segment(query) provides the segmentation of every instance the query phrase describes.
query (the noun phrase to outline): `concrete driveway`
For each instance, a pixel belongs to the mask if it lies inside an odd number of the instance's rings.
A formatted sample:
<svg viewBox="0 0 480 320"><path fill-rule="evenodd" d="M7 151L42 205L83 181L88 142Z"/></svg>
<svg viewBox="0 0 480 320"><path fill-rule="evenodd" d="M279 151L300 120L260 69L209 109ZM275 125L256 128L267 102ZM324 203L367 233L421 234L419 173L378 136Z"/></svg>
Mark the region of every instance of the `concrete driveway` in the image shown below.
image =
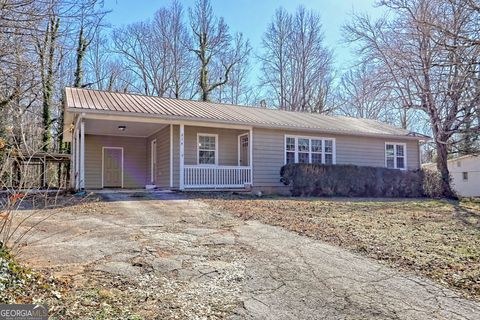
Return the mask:
<svg viewBox="0 0 480 320"><path fill-rule="evenodd" d="M57 275L71 277L79 286L90 275L102 275L103 285L109 287L118 276L129 285L125 287L133 311L145 317L202 319L206 318L261 319L480 319L480 304L460 298L456 293L424 279L393 270L374 261L327 244L272 226L253 221L242 221L223 212L215 211L199 200L185 199L179 195L158 193L142 194L112 193L103 195L106 202L99 204L97 209L78 212L66 210L46 221L30 239L22 254L23 259L36 268L47 268L56 271Z"/></svg>

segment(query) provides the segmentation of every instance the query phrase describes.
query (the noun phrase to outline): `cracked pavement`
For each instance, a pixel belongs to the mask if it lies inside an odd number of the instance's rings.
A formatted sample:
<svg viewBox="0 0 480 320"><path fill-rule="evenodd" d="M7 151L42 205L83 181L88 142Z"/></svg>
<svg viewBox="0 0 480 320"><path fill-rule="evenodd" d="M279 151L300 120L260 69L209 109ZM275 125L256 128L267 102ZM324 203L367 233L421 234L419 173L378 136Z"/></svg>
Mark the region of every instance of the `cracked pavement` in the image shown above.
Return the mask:
<svg viewBox="0 0 480 320"><path fill-rule="evenodd" d="M32 234L22 252L23 260L36 269L47 268L56 271L57 276L68 276L79 283L90 274L100 273L105 277L121 277L129 280L135 287L143 290L149 298L150 303L132 306L147 319L153 314L159 318L178 318L201 319L205 318L260 319L480 319L480 304L462 298L457 294L426 279L394 270L370 259L284 229L254 221L244 221L210 207L200 200L188 199L174 193L147 193L135 196L127 193L106 193L102 209L94 212L73 212L66 210L43 223L39 231Z"/></svg>

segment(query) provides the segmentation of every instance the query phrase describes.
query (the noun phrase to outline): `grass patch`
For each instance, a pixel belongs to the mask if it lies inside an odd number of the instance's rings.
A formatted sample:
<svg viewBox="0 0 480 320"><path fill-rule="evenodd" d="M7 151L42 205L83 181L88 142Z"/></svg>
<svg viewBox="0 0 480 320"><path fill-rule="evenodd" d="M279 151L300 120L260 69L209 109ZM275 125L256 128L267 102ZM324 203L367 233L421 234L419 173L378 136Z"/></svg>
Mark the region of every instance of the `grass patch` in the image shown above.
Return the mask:
<svg viewBox="0 0 480 320"><path fill-rule="evenodd" d="M280 226L306 236L325 241L348 249L389 264L398 268L426 276L444 285L457 290L466 297L480 301L480 200L468 199L452 202L448 201L415 199L407 200L337 199L305 198L255 198L248 196L222 195L216 197L206 196L204 200L215 207L225 210L244 219L254 219L269 224Z"/></svg>

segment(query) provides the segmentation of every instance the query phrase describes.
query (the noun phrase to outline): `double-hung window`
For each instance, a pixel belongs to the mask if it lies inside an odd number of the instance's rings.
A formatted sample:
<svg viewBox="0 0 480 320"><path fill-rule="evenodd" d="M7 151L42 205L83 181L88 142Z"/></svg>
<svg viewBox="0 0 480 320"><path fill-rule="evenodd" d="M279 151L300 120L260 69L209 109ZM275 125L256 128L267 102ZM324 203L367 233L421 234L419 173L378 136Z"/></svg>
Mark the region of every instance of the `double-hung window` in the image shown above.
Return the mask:
<svg viewBox="0 0 480 320"><path fill-rule="evenodd" d="M308 163L311 161L309 160L310 154L310 139L306 138L298 138L297 141L298 161L300 163Z"/></svg>
<svg viewBox="0 0 480 320"><path fill-rule="evenodd" d="M296 161L296 139L293 137L286 137L286 147L285 145L286 152L286 156L285 160L286 164L293 163L297 162Z"/></svg>
<svg viewBox="0 0 480 320"><path fill-rule="evenodd" d="M325 140L324 143L325 143L324 152L324 163L327 164L333 164L333 156L334 158L333 151L334 147L333 146L334 143L333 140Z"/></svg>
<svg viewBox="0 0 480 320"><path fill-rule="evenodd" d="M323 140L319 139L311 139L311 145L312 143L311 150L311 163L317 163L321 164L322 163L323 145Z"/></svg>
<svg viewBox="0 0 480 320"><path fill-rule="evenodd" d="M199 165L217 165L218 147L218 142L217 135L213 134L198 134L197 137L198 152L197 156Z"/></svg>
<svg viewBox="0 0 480 320"><path fill-rule="evenodd" d="M406 169L406 145L403 143L385 143L385 160L387 168L398 169Z"/></svg>
<svg viewBox="0 0 480 320"><path fill-rule="evenodd" d="M285 136L285 164L294 163L308 163L331 164L335 164L335 140L327 138L292 136Z"/></svg>

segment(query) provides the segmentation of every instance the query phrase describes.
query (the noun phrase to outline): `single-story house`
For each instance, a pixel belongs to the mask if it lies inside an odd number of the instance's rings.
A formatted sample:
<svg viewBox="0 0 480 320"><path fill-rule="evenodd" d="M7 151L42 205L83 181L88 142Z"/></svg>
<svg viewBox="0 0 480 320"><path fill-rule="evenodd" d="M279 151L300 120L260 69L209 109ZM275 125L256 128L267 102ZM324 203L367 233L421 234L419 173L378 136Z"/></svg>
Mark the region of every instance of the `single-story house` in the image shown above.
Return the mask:
<svg viewBox="0 0 480 320"><path fill-rule="evenodd" d="M454 158L448 160L448 167L452 181L452 187L459 196L466 197L480 197L480 154L472 154ZM437 170L435 163L427 163L422 165L423 168L433 170Z"/></svg>
<svg viewBox="0 0 480 320"><path fill-rule="evenodd" d="M218 190L235 189L261 190L265 192L283 192L288 188L280 182L280 169L284 164L296 162L305 163L346 164L394 168L402 170L420 168L419 142L425 137L377 121L347 117L285 111L262 108L93 90L66 87L64 103L65 113L64 120L65 140L72 142L72 187L79 189L122 188L152 188L185 190L212 189Z"/></svg>

